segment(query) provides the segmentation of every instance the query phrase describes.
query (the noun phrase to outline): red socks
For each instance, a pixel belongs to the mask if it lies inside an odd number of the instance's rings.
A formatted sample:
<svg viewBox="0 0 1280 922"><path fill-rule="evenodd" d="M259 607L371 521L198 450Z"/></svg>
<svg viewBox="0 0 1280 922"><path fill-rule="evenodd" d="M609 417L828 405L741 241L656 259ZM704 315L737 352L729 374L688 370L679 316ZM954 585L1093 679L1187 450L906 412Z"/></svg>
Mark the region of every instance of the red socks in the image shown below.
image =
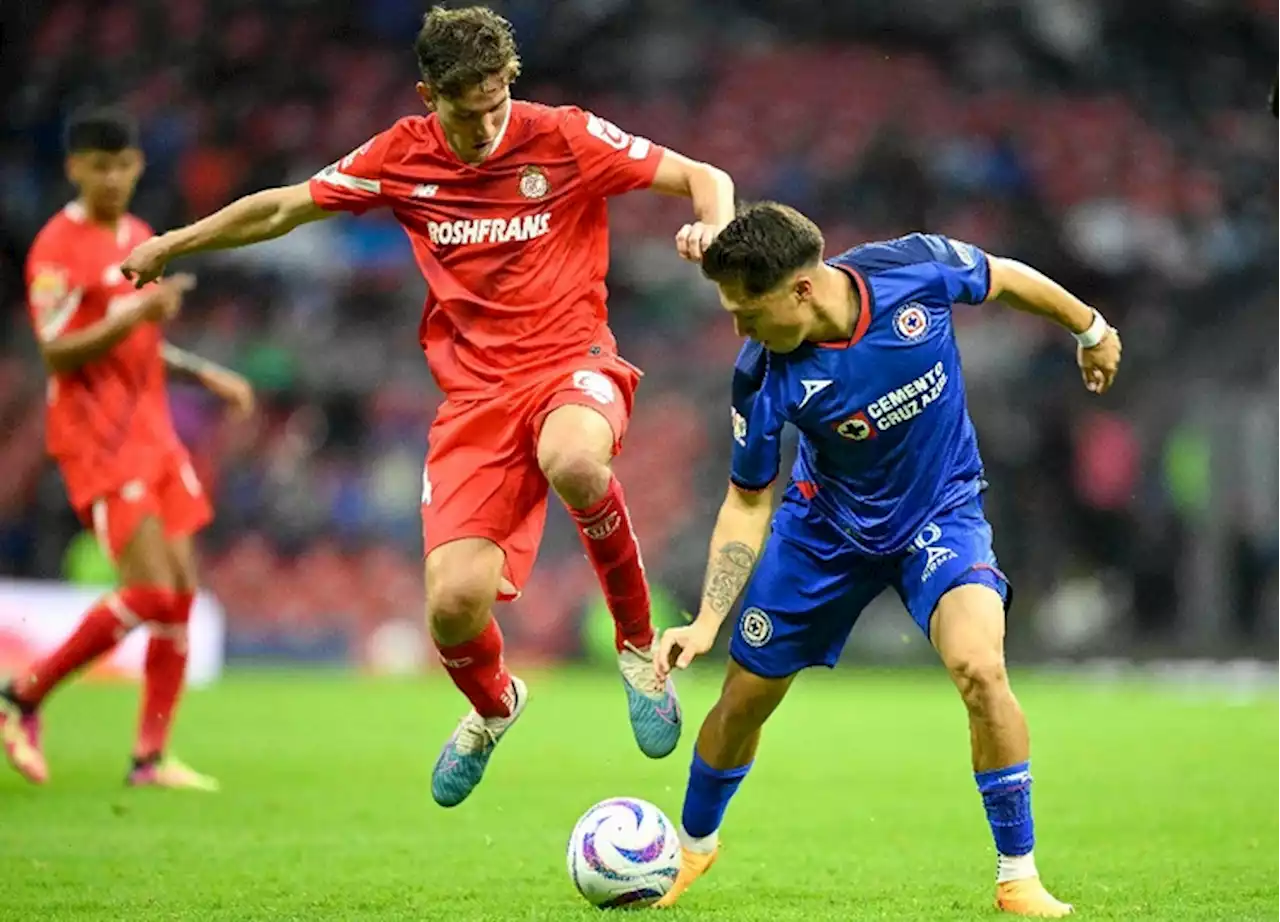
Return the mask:
<svg viewBox="0 0 1280 922"><path fill-rule="evenodd" d="M143 758L160 754L166 745L173 714L183 687L187 657L187 625L193 600L192 593L177 593L151 587L126 587L105 597L87 614L73 634L53 653L33 665L12 684L15 696L22 705L33 708L39 706L52 689L72 673L109 651L134 627L143 621L149 624L152 634L146 654L136 756Z"/></svg>
<svg viewBox="0 0 1280 922"><path fill-rule="evenodd" d="M151 634L144 663L144 680L141 699L135 756L142 759L160 755L166 747L174 713L183 688L188 654L188 625L193 599L192 593L173 593L171 607L163 619L156 619L149 625Z"/></svg>
<svg viewBox="0 0 1280 922"><path fill-rule="evenodd" d="M39 706L50 692L68 676L109 651L137 624L163 616L172 605L172 594L167 590L145 587L126 587L103 598L87 613L75 631L58 649L30 666L13 684L14 695L22 705L33 708Z"/></svg>
<svg viewBox="0 0 1280 922"><path fill-rule="evenodd" d="M612 476L606 493L596 504L585 510L569 509L577 524L588 556L603 588L607 605L615 621L615 646L621 652L624 641L641 650L648 648L654 640L650 611L650 597L638 543L633 530L620 482Z"/></svg>
<svg viewBox="0 0 1280 922"><path fill-rule="evenodd" d="M515 703L511 680L503 659L503 638L496 619L491 617L479 636L460 644L449 646L437 645L441 660L457 688L465 695L480 716L488 718L510 716Z"/></svg>

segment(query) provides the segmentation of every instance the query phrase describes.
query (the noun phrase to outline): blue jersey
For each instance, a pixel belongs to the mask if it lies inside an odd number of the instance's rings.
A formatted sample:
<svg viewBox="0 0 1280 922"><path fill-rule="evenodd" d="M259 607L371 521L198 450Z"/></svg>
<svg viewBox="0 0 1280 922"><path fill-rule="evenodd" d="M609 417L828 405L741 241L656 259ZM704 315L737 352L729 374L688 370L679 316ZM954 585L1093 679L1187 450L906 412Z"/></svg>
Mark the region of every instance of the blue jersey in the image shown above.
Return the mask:
<svg viewBox="0 0 1280 922"><path fill-rule="evenodd" d="M987 254L970 245L935 235L917 234L857 247L827 261L850 276L863 305L852 337L846 344L806 343L789 354L770 353L755 341L745 344L736 362L732 390L733 451L731 481L744 490L761 490L776 480L780 464L780 433L785 422L796 426L801 438L791 478L800 492L865 554L886 555L903 551L934 516L974 498L985 488L982 462L968 408L951 314L953 303L982 303L989 294L990 276Z"/></svg>

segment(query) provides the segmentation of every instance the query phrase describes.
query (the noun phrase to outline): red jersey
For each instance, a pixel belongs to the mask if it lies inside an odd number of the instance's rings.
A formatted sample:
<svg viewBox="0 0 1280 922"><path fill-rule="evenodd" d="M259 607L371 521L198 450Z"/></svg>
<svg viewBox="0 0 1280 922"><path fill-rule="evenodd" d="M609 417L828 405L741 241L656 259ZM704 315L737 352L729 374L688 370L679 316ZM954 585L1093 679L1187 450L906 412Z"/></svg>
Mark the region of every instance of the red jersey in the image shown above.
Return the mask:
<svg viewBox="0 0 1280 922"><path fill-rule="evenodd" d="M616 352L616 343L607 325L605 277L608 265L607 198L652 184L663 149L581 109L512 101L505 123L482 164L464 164L451 149L436 115L404 118L310 180L312 197L321 208L358 213L383 205L391 209L408 234L429 290L419 336L435 381L446 394L468 398L528 380L544 370L585 355Z"/></svg>
<svg viewBox="0 0 1280 922"><path fill-rule="evenodd" d="M159 325L143 321L109 351L72 372L50 375L47 398L46 437L48 451L59 463L72 505L80 509L134 479L148 482L173 451L182 448L172 425L160 348L162 339ZM85 328L132 303L142 294L120 273L120 264L133 248L154 234L146 223L130 214L122 217L114 230L89 221L82 206L74 202L52 218L38 234L27 257L26 274L29 316L42 343Z"/></svg>

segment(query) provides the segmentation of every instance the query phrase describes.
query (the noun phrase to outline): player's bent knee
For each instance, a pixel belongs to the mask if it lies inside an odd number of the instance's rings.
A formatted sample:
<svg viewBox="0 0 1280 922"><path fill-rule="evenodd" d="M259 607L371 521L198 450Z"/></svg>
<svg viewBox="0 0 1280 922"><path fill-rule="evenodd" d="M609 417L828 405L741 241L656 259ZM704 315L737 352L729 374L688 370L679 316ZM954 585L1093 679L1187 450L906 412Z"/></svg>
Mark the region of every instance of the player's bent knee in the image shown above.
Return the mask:
<svg viewBox="0 0 1280 922"><path fill-rule="evenodd" d="M990 701L1008 691L1008 675L1003 657L997 650L986 653L977 653L956 657L945 664L966 705L973 709L982 709Z"/></svg>
<svg viewBox="0 0 1280 922"><path fill-rule="evenodd" d="M611 472L606 462L593 450L578 446L557 446L539 450L539 465L556 493L571 507L582 509L589 507L600 500L608 488Z"/></svg>
<svg viewBox="0 0 1280 922"><path fill-rule="evenodd" d="M502 574L503 553L493 542L477 539L464 539L435 549L427 556L425 577L427 617L436 636L447 638L460 633L466 638L470 627L481 627L495 601Z"/></svg>
<svg viewBox="0 0 1280 922"><path fill-rule="evenodd" d="M609 465L614 445L614 433L608 420L595 410L580 405L566 405L553 410L546 418L538 438L537 459L541 470L562 500L572 507L581 509L591 506L605 494L611 475Z"/></svg>
<svg viewBox="0 0 1280 922"><path fill-rule="evenodd" d="M971 708L979 706L1008 687L1003 650L1004 624L1003 600L990 587L974 584L965 584L952 589L943 596L934 615L931 632L932 639L942 661L965 700Z"/></svg>
<svg viewBox="0 0 1280 922"><path fill-rule="evenodd" d="M432 635L439 641L450 643L462 642L476 635L483 626L496 597L496 593L484 579L468 579L462 576L441 580L427 588L427 618Z"/></svg>
<svg viewBox="0 0 1280 922"><path fill-rule="evenodd" d="M438 618L447 620L487 612L496 599L497 580L482 571L462 569L451 573L438 573L434 579L429 577L427 581L427 607L434 620Z"/></svg>

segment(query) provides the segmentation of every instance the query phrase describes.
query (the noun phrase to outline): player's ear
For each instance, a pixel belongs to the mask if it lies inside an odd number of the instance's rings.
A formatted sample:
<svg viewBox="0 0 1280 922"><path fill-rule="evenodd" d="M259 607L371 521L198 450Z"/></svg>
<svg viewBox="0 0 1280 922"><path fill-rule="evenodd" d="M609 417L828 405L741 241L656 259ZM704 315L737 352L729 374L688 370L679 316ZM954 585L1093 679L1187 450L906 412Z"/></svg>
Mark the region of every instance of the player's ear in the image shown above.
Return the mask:
<svg viewBox="0 0 1280 922"><path fill-rule="evenodd" d="M425 82L419 81L415 87L417 93L426 108L430 111L435 111L435 102L434 97L430 88Z"/></svg>
<svg viewBox="0 0 1280 922"><path fill-rule="evenodd" d="M808 275L800 274L795 279L793 283L792 290L793 294L799 301L803 302L811 299L813 292L813 284L812 280Z"/></svg>

